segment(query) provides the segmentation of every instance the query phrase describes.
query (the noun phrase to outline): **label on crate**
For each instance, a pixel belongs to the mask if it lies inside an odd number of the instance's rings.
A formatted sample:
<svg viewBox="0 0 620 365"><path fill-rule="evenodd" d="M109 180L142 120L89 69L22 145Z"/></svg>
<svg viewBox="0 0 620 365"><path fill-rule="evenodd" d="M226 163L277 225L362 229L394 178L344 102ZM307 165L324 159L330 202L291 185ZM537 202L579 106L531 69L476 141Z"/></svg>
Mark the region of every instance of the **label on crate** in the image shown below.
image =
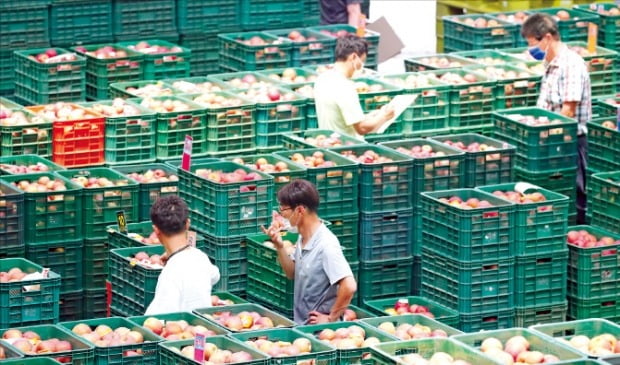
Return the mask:
<svg viewBox="0 0 620 365"><path fill-rule="evenodd" d="M516 191L522 194L523 194L527 193L525 192L531 189L539 189L536 186L526 182L519 182L515 184L514 189Z"/></svg>
<svg viewBox="0 0 620 365"><path fill-rule="evenodd" d="M50 269L48 268L43 268L42 272L41 273L43 278L48 278L49 276Z"/></svg>
<svg viewBox="0 0 620 365"><path fill-rule="evenodd" d="M591 54L595 54L596 52L597 38L598 28L597 24L593 23L588 23L588 29L587 48L589 53Z"/></svg>
<svg viewBox="0 0 620 365"><path fill-rule="evenodd" d="M196 232L192 231L188 231L187 236L187 244L191 247L196 247Z"/></svg>
<svg viewBox="0 0 620 365"><path fill-rule="evenodd" d="M186 135L184 143L182 159L181 168L184 170L189 171L191 165L191 161L192 147L193 139L190 135Z"/></svg>
<svg viewBox="0 0 620 365"><path fill-rule="evenodd" d="M126 222L126 218L123 210L119 211L117 211L117 221L120 234L121 233L126 234L128 233L127 228Z"/></svg>
<svg viewBox="0 0 620 365"><path fill-rule="evenodd" d="M198 363L202 363L204 362L204 358L205 340L206 336L204 334L200 333L196 333L195 337L194 346L194 360L200 362Z"/></svg>

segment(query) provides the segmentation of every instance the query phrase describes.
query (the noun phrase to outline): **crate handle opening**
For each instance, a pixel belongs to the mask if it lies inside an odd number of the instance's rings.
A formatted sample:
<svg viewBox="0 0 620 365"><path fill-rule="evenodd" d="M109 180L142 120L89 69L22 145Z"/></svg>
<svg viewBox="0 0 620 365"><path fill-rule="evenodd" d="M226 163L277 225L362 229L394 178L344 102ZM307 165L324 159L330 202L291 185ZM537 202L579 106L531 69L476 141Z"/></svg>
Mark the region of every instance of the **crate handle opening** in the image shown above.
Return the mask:
<svg viewBox="0 0 620 365"><path fill-rule="evenodd" d="M601 252L601 256L605 257L606 256L616 256L618 254L618 250L616 249L607 249L609 250L604 250Z"/></svg>
<svg viewBox="0 0 620 365"><path fill-rule="evenodd" d="M485 271L492 271L500 269L498 264L491 264L489 265L483 265L482 270Z"/></svg>
<svg viewBox="0 0 620 365"><path fill-rule="evenodd" d="M239 192L242 193L246 193L255 192L257 188L257 186L255 185L244 185L239 187Z"/></svg>
<svg viewBox="0 0 620 365"><path fill-rule="evenodd" d="M539 264L547 264L551 262L552 262L552 258L550 257L546 258L537 259L536 262L537 266Z"/></svg>
<svg viewBox="0 0 620 365"><path fill-rule="evenodd" d="M398 214L394 214L392 215L384 216L383 219L384 222L393 222L398 220Z"/></svg>
<svg viewBox="0 0 620 365"><path fill-rule="evenodd" d="M482 320L483 323L497 322L498 320L498 316L490 316L488 317L483 317Z"/></svg>
<svg viewBox="0 0 620 365"><path fill-rule="evenodd" d="M551 212L554 210L553 207L553 205L543 205L545 206L540 206L536 208L536 209L538 213Z"/></svg>
<svg viewBox="0 0 620 365"><path fill-rule="evenodd" d="M601 302L601 307L614 307L616 305L616 301L606 301L602 303Z"/></svg>
<svg viewBox="0 0 620 365"><path fill-rule="evenodd" d="M552 312L549 308L548 310L544 310L538 311L536 313L537 316L542 315L548 315L552 313Z"/></svg>

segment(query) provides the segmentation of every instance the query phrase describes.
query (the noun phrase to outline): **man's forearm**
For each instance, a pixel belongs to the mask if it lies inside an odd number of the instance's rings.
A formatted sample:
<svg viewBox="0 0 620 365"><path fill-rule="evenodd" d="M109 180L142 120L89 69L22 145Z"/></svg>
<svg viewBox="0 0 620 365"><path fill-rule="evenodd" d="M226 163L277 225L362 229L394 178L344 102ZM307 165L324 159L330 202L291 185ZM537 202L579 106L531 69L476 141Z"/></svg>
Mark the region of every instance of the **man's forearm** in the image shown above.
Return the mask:
<svg viewBox="0 0 620 365"><path fill-rule="evenodd" d="M289 256L284 248L277 248L278 256L278 260L287 278L291 280L294 279L295 264L293 260Z"/></svg>
<svg viewBox="0 0 620 365"><path fill-rule="evenodd" d="M348 19L348 24L357 28L358 27L360 23L361 7L359 3L355 4L351 4L347 5Z"/></svg>
<svg viewBox="0 0 620 365"><path fill-rule="evenodd" d="M330 322L338 321L341 317L350 304L351 301L356 290L356 285L355 280L351 277L347 277L342 279L338 288L336 300L330 311L329 318Z"/></svg>

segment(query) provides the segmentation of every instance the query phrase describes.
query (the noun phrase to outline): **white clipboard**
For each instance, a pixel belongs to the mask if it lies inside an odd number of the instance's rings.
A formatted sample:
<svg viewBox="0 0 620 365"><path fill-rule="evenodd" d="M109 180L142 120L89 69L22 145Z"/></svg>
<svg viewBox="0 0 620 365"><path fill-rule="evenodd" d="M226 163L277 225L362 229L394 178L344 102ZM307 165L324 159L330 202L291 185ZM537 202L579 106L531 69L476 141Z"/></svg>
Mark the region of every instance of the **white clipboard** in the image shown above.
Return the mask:
<svg viewBox="0 0 620 365"><path fill-rule="evenodd" d="M390 107L394 110L394 117L382 125L376 130L372 133L377 133L379 134L384 133L387 128L398 119L403 112L414 102L418 95L414 94L402 94L394 97L388 105Z"/></svg>

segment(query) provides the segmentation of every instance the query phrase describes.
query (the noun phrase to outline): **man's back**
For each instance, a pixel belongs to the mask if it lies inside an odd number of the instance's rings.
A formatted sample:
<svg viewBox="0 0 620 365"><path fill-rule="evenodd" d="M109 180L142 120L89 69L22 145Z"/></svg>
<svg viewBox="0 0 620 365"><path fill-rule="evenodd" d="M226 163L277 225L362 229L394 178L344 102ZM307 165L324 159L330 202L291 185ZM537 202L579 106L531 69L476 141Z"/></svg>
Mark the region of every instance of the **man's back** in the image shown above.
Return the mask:
<svg viewBox="0 0 620 365"><path fill-rule="evenodd" d="M361 138L353 126L353 124L360 122L364 119L364 114L353 82L335 70L330 70L320 75L315 82L314 91L316 109L319 128L339 132L356 137Z"/></svg>

